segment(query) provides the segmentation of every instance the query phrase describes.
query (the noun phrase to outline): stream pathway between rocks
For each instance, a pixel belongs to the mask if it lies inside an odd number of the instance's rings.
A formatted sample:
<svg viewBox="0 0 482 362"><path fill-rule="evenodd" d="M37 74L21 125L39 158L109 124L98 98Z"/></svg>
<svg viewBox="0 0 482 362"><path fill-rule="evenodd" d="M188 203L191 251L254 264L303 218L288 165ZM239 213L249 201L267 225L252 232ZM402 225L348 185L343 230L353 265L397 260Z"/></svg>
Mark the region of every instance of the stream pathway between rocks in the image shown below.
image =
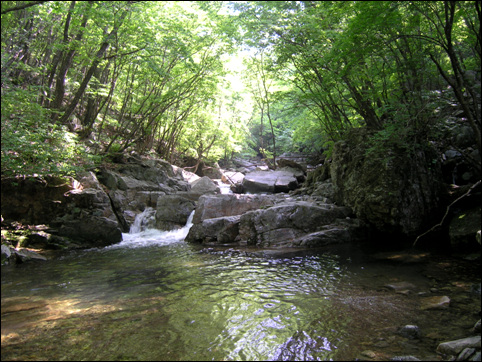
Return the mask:
<svg viewBox="0 0 482 362"><path fill-rule="evenodd" d="M125 234L121 243L109 247L69 252L58 259L38 263L32 262L14 266L2 266L2 297L1 302L2 360L352 360L356 359L377 360L410 355L427 360L441 359L435 351L439 343L469 336L480 309L480 276L474 263L423 254L398 253L392 252L373 254L352 245L340 245L327 250L311 250L207 247L184 242L191 220L181 230L166 232L151 230ZM421 310L425 299L434 296L449 296L450 304L438 309ZM419 331L414 334L406 333L406 325L416 325Z"/></svg>

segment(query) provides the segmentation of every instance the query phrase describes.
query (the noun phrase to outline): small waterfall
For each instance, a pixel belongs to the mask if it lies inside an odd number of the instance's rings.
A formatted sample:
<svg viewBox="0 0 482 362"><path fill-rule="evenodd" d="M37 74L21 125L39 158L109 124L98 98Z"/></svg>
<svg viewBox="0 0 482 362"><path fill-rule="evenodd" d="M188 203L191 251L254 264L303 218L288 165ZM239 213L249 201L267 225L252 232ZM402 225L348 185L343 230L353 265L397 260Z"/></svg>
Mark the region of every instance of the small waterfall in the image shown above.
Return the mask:
<svg viewBox="0 0 482 362"><path fill-rule="evenodd" d="M120 248L136 248L156 245L158 246L162 246L179 242L184 241L189 231L193 224L194 211L191 212L185 225L185 226L179 229L170 231L165 231L154 229L155 221L155 210L151 208L147 208L143 212L137 215L133 224L130 229L129 233L123 233L123 241L117 244L106 247L107 249Z"/></svg>
<svg viewBox="0 0 482 362"><path fill-rule="evenodd" d="M145 210L136 216L134 222L131 226L129 232L129 234L133 234L141 232L153 226L155 222L155 211L154 209L150 207L146 207Z"/></svg>
<svg viewBox="0 0 482 362"><path fill-rule="evenodd" d="M185 224L184 228L187 228L188 232L189 230L193 224L193 219L195 212L195 210L193 210L189 216L187 220L186 225ZM187 233L186 234L187 236Z"/></svg>

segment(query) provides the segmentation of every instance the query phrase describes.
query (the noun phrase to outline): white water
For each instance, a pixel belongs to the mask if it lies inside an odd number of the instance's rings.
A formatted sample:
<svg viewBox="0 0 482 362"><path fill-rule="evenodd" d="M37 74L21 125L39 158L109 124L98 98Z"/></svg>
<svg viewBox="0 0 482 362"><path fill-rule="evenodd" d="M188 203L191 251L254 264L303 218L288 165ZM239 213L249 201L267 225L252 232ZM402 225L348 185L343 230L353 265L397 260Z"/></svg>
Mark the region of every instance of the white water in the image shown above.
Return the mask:
<svg viewBox="0 0 482 362"><path fill-rule="evenodd" d="M183 241L186 237L191 227L194 214L194 210L189 216L185 226L179 229L170 231L165 231L149 228L142 230L144 225L148 224L145 220L152 217L154 210L151 208L146 208L143 212L137 215L133 224L130 229L129 233L122 233L123 241L117 244L106 247L106 249L125 248L137 248L151 246L162 246Z"/></svg>

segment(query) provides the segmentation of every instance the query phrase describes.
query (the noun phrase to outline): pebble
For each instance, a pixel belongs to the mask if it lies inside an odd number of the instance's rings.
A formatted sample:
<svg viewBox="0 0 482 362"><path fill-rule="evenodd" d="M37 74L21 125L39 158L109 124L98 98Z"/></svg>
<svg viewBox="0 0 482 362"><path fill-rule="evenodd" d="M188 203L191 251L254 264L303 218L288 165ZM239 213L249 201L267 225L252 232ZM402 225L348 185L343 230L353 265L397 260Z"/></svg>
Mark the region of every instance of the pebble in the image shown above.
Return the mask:
<svg viewBox="0 0 482 362"><path fill-rule="evenodd" d="M421 309L423 310L436 309L445 309L449 307L450 302L450 298L447 296L433 296L435 297L431 297L423 298L421 302Z"/></svg>
<svg viewBox="0 0 482 362"><path fill-rule="evenodd" d="M414 284L407 282L396 282L398 283L393 283L385 285L384 287L392 290L399 291L403 291L413 289L417 288L416 287Z"/></svg>
<svg viewBox="0 0 482 362"><path fill-rule="evenodd" d="M371 358L375 358L377 356L376 353L370 350L366 350L366 351L361 352L361 355L365 357Z"/></svg>

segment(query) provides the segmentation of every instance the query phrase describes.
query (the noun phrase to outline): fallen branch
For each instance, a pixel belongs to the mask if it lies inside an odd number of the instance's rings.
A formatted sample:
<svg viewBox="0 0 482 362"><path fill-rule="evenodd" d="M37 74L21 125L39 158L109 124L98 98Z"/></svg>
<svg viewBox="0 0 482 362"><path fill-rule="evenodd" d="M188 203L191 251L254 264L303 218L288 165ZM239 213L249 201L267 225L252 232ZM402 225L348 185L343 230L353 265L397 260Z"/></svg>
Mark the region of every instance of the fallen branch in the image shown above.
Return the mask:
<svg viewBox="0 0 482 362"><path fill-rule="evenodd" d="M223 175L233 187L234 186L236 185L234 182L227 174L223 173Z"/></svg>
<svg viewBox="0 0 482 362"><path fill-rule="evenodd" d="M442 226L445 220L449 213L451 207L459 201L470 194L474 188L481 184L481 180L478 181L472 185L466 193L459 197L449 205L447 207L445 214L442 219L440 223L435 225L430 229L417 237L412 246L412 248L415 247L415 246L419 239L429 233Z"/></svg>

